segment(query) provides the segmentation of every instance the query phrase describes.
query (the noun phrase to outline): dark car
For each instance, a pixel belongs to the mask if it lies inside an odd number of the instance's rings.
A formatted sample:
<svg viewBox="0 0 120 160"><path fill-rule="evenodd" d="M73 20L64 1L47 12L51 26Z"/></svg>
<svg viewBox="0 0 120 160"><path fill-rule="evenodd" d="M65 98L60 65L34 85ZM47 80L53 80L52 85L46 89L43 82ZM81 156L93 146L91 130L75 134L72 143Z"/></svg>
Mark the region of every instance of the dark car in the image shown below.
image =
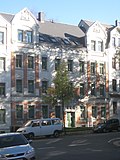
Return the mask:
<svg viewBox="0 0 120 160"><path fill-rule="evenodd" d="M120 126L119 119L110 119L108 120L103 123L101 123L93 127L93 132L99 133L100 132L109 132L115 130L116 130L120 131Z"/></svg>

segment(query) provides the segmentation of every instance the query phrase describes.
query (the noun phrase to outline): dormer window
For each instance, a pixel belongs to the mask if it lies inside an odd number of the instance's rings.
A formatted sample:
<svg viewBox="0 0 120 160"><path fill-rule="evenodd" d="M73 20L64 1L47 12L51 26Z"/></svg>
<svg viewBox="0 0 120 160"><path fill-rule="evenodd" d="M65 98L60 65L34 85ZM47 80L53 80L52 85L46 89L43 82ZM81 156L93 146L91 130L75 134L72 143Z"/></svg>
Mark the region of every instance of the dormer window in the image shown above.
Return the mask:
<svg viewBox="0 0 120 160"><path fill-rule="evenodd" d="M39 36L39 41L44 41L44 38L41 36Z"/></svg>
<svg viewBox="0 0 120 160"><path fill-rule="evenodd" d="M68 45L71 43L66 39L63 39L63 42Z"/></svg>
<svg viewBox="0 0 120 160"><path fill-rule="evenodd" d="M58 42L57 41L55 38L51 37L50 36L50 40L54 43Z"/></svg>

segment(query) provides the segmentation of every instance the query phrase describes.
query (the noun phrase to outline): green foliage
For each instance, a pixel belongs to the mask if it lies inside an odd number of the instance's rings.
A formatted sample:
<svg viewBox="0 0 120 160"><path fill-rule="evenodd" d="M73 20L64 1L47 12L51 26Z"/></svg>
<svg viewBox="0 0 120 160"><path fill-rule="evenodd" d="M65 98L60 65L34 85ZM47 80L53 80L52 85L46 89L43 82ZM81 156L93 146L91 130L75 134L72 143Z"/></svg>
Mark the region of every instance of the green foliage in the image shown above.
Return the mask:
<svg viewBox="0 0 120 160"><path fill-rule="evenodd" d="M63 102L66 103L72 98L73 91L73 88L72 87L69 79L68 72L66 65L64 62L62 62L58 69L55 77L53 83L54 81L55 87L55 94L57 95L57 99L65 101Z"/></svg>
<svg viewBox="0 0 120 160"><path fill-rule="evenodd" d="M56 103L57 105L58 100L59 100L61 104L64 100L64 104L69 102L73 96L73 87L72 87L70 82L69 79L68 71L65 63L63 61L58 68L56 72L56 74L53 81L55 87L53 88L48 88L47 93L47 94L43 96L43 101L46 103L48 103L52 105L53 107Z"/></svg>

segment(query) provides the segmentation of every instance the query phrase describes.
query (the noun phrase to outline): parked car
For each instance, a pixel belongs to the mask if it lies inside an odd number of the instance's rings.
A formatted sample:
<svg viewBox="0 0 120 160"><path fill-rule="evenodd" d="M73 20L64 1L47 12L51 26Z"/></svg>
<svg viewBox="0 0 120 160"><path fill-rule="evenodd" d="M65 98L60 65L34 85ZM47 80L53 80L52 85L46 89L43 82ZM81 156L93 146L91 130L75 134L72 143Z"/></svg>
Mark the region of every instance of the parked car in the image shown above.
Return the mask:
<svg viewBox="0 0 120 160"><path fill-rule="evenodd" d="M62 124L60 119L58 118L48 118L44 119L38 119L30 120L26 123L20 128L16 131L21 133L24 134L27 138L31 139L38 136L49 136L53 135L55 137L59 137L60 134L63 130L63 124Z"/></svg>
<svg viewBox="0 0 120 160"><path fill-rule="evenodd" d="M25 138L25 136L19 133L2 133L4 134L0 134L0 160L17 160L17 159L21 160L25 159L26 160L35 160L35 151L33 147L31 146L29 141Z"/></svg>
<svg viewBox="0 0 120 160"><path fill-rule="evenodd" d="M109 132L115 130L116 130L120 131L120 124L119 119L117 119L113 118L115 119L110 119L104 122L105 123L100 123L97 125L93 127L93 132Z"/></svg>

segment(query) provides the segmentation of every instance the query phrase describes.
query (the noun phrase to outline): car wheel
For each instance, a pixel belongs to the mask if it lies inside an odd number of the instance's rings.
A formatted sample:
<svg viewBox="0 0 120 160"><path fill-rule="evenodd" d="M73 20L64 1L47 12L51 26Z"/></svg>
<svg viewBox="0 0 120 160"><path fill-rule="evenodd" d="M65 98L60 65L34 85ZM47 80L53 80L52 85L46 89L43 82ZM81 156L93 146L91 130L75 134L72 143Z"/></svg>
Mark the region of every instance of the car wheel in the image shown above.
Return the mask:
<svg viewBox="0 0 120 160"><path fill-rule="evenodd" d="M34 137L34 133L29 133L29 137L28 135L29 139L33 139Z"/></svg>
<svg viewBox="0 0 120 160"><path fill-rule="evenodd" d="M104 128L103 131L105 133L108 131Z"/></svg>
<svg viewBox="0 0 120 160"><path fill-rule="evenodd" d="M54 133L54 137L57 138L61 135L60 134L59 131L55 131Z"/></svg>

